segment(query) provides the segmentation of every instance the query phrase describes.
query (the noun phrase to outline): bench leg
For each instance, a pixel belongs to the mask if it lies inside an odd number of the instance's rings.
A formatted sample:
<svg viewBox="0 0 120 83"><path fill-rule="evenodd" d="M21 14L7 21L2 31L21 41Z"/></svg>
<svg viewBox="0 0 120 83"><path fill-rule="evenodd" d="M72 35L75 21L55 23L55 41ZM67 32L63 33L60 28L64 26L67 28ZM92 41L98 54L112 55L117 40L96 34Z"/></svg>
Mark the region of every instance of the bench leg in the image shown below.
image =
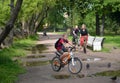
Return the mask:
<svg viewBox="0 0 120 83"><path fill-rule="evenodd" d="M101 51L101 48L103 48L99 45L94 45L93 48L94 51Z"/></svg>

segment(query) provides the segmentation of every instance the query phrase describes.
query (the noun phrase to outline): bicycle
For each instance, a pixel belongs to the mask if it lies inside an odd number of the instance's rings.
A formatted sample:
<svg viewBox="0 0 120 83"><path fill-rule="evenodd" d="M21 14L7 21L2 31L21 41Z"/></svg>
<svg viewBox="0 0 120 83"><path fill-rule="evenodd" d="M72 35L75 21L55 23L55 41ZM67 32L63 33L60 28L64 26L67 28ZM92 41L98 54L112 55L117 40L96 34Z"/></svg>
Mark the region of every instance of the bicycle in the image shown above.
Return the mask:
<svg viewBox="0 0 120 83"><path fill-rule="evenodd" d="M79 46L80 45L80 41L78 40L80 40L78 36L72 39L73 46L74 44L75 46L78 45Z"/></svg>
<svg viewBox="0 0 120 83"><path fill-rule="evenodd" d="M69 72L71 72L73 74L78 74L82 69L82 64L81 60L77 57L74 57L73 51L71 51L75 48L73 47L69 47L70 49L70 51L67 57L65 57L62 61L60 58L60 54L57 52L55 52L56 54L55 58L54 56L51 62L52 69L57 72L61 70L60 69L64 67L64 66L68 64L68 68ZM63 62L64 59L65 62Z"/></svg>

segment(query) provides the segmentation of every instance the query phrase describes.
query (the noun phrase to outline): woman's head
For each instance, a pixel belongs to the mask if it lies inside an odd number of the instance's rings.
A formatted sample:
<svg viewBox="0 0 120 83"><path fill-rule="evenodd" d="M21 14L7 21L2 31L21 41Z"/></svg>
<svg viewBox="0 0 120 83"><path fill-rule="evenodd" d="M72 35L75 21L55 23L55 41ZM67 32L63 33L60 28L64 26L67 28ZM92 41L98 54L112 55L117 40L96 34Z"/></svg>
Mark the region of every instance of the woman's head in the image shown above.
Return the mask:
<svg viewBox="0 0 120 83"><path fill-rule="evenodd" d="M86 29L86 25L84 24L83 23L81 28L83 29Z"/></svg>
<svg viewBox="0 0 120 83"><path fill-rule="evenodd" d="M78 25L76 25L75 27L77 30L78 26Z"/></svg>

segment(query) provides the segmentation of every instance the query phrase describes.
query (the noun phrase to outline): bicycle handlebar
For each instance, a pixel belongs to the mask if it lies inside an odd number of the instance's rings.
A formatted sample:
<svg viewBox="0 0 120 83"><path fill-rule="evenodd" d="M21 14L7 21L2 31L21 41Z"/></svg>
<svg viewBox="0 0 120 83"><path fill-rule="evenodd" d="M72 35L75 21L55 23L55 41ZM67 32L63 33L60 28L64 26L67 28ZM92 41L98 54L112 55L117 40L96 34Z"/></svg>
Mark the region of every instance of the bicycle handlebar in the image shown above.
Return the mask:
<svg viewBox="0 0 120 83"><path fill-rule="evenodd" d="M69 47L71 52L72 50L76 48L74 46L70 47L72 46L68 47L68 49Z"/></svg>

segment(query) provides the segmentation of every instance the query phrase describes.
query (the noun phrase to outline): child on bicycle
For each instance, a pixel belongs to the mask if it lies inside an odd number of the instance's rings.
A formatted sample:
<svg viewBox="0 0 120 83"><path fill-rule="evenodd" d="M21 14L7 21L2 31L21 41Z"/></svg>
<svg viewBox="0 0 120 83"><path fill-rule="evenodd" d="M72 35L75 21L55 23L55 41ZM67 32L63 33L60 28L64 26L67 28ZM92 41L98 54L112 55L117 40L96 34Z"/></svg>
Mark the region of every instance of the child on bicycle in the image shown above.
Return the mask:
<svg viewBox="0 0 120 83"><path fill-rule="evenodd" d="M84 42L85 39L87 43L88 38L88 34L89 36L87 29L86 30L86 25L84 24L83 23L80 31L80 47L82 51L84 49L82 49Z"/></svg>
<svg viewBox="0 0 120 83"><path fill-rule="evenodd" d="M65 47L68 47L68 45L72 45L71 42L68 41L67 36L66 34L62 34L64 35L60 38L59 39L55 44L55 47L57 51L61 54L60 59L62 60L66 57L68 56L68 49Z"/></svg>

